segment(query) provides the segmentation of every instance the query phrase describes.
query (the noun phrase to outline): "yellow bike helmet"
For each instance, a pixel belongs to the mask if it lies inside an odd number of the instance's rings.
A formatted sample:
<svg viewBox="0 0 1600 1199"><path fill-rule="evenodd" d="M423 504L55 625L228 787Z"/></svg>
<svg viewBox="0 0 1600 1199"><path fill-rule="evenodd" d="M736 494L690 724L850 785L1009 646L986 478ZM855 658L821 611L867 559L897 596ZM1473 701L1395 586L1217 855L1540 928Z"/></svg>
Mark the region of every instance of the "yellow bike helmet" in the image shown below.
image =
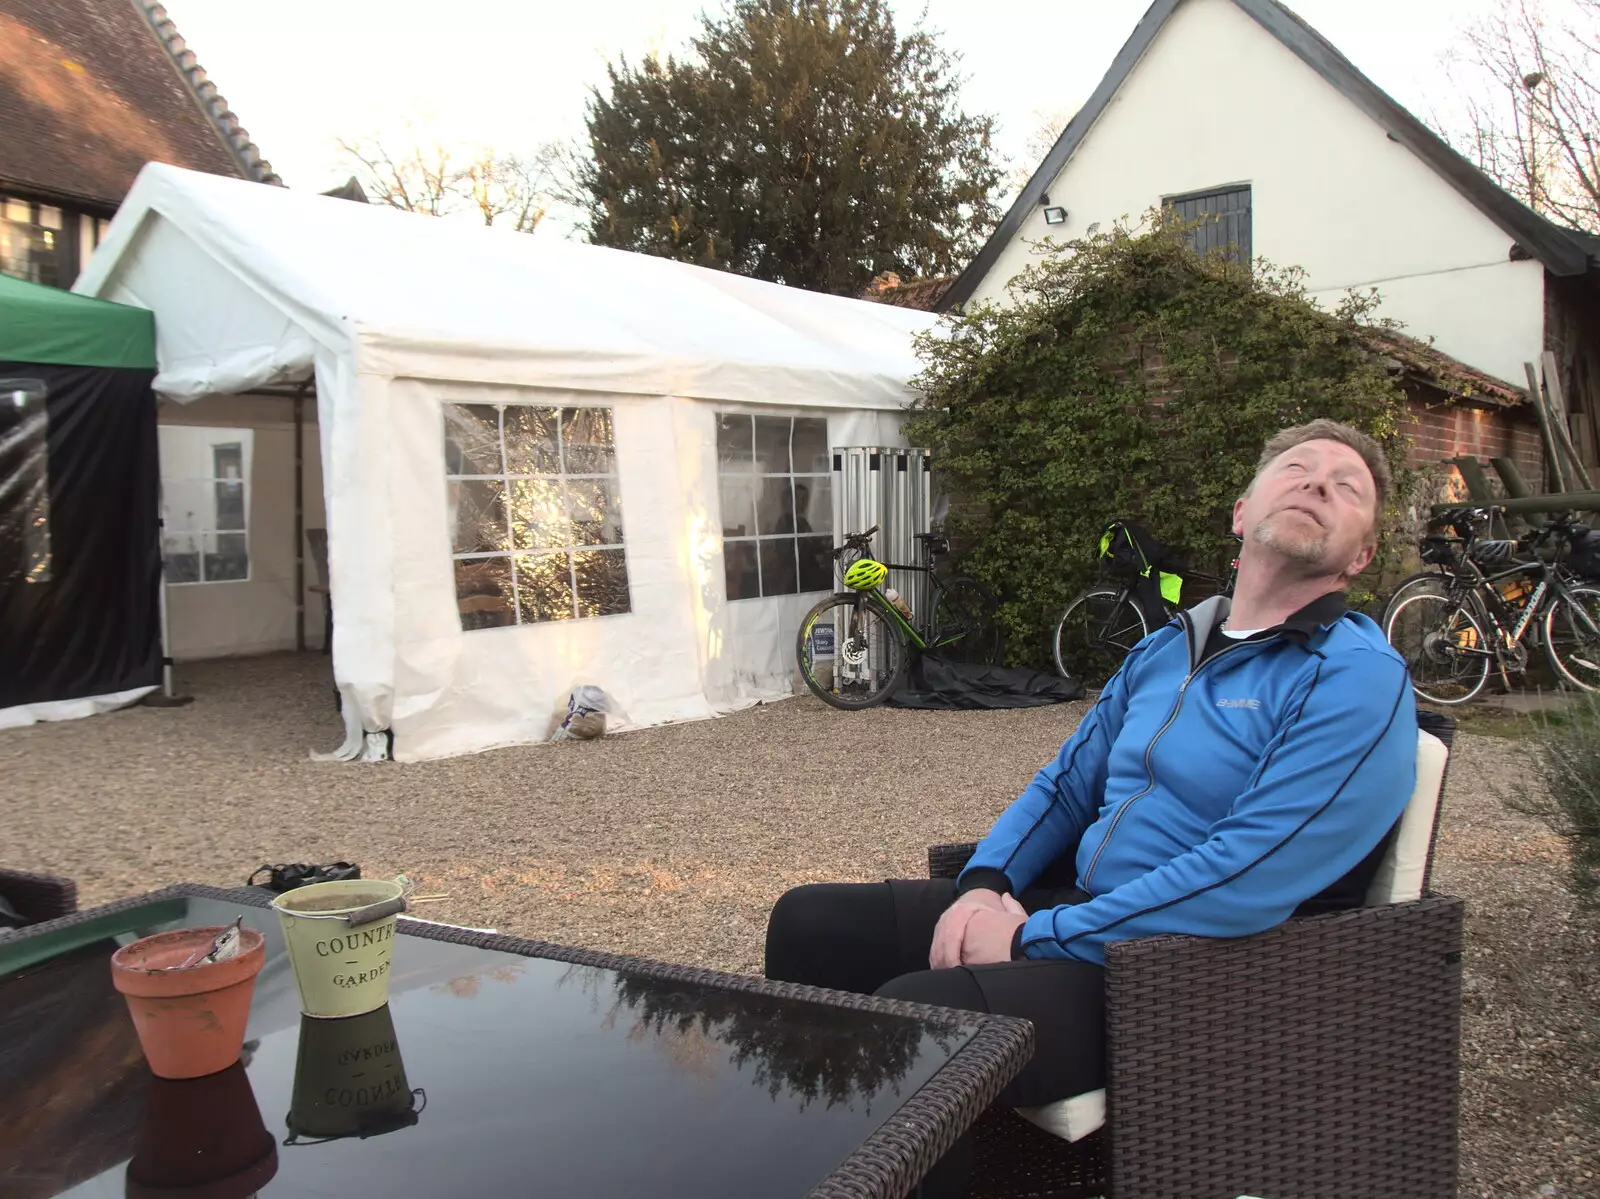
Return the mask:
<svg viewBox="0 0 1600 1199"><path fill-rule="evenodd" d="M869 591L877 587L887 578L888 570L885 565L869 558L860 558L847 569L843 580L847 587L863 591Z"/></svg>

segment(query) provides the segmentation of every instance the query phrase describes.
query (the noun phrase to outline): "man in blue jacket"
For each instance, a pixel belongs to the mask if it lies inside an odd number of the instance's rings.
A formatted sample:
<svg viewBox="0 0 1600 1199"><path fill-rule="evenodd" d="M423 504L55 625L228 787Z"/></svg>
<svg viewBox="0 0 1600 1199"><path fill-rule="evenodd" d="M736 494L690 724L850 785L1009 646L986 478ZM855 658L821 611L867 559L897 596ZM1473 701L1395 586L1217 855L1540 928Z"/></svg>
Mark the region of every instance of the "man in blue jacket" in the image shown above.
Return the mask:
<svg viewBox="0 0 1600 1199"><path fill-rule="evenodd" d="M1233 510L1233 530L1244 538L1234 597L1209 599L1139 642L1060 752L995 823L958 879L806 886L783 895L770 915L766 951L767 977L1031 1019L1036 1029L1035 1058L1001 1098L1018 1106L1040 1105L1104 1086L1103 968L1106 943L1166 933L1236 938L1269 929L1298 912L1357 906L1414 786L1417 725L1406 668L1373 621L1345 609L1344 590L1371 559L1391 480L1380 446L1358 430L1320 419L1275 435L1264 448L1256 476Z"/></svg>

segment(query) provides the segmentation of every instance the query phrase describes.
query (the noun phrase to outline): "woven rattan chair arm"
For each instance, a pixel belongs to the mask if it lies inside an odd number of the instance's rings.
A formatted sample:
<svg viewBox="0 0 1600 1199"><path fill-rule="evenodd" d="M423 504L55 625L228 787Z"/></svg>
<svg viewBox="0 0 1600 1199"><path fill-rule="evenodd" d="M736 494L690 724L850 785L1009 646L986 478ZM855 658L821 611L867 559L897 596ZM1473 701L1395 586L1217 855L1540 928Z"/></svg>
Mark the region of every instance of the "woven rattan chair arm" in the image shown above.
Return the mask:
<svg viewBox="0 0 1600 1199"><path fill-rule="evenodd" d="M928 851L929 878L956 878L978 847L976 841L942 845L931 846Z"/></svg>
<svg viewBox="0 0 1600 1199"><path fill-rule="evenodd" d="M1231 940L1168 936L1114 943L1107 950L1107 1005L1112 1183L1118 1199L1167 1199L1180 1194L1386 1195L1395 1199L1444 1199L1455 1195L1458 1061L1463 903L1454 897L1428 896L1418 901L1296 920L1256 936Z"/></svg>
<svg viewBox="0 0 1600 1199"><path fill-rule="evenodd" d="M74 880L63 877L0 868L0 893L29 923L37 923L71 914L77 910L77 888Z"/></svg>

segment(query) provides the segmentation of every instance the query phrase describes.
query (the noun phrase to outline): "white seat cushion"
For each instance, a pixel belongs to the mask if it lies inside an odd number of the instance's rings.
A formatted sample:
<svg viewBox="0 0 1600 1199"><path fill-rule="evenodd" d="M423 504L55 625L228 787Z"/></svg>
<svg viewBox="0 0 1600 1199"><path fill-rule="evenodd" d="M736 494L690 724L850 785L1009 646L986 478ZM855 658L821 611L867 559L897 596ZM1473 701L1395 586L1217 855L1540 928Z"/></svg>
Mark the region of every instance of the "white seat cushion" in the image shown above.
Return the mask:
<svg viewBox="0 0 1600 1199"><path fill-rule="evenodd" d="M1369 887L1366 902L1370 906L1419 900L1449 751L1442 741L1427 732L1419 731L1415 789L1400 822L1400 829ZM1106 1120L1107 1094L1104 1088L1042 1106L1015 1109L1020 1116L1047 1132L1070 1141L1077 1141L1102 1127Z"/></svg>
<svg viewBox="0 0 1600 1199"><path fill-rule="evenodd" d="M1036 1107L1020 1107L1014 1110L1025 1119L1047 1132L1070 1141L1078 1141L1103 1126L1106 1119L1107 1092L1103 1088L1049 1104Z"/></svg>
<svg viewBox="0 0 1600 1199"><path fill-rule="evenodd" d="M1420 899L1449 750L1442 741L1427 732L1419 732L1415 789L1401 820L1399 833L1382 862L1369 888L1366 901L1368 907Z"/></svg>

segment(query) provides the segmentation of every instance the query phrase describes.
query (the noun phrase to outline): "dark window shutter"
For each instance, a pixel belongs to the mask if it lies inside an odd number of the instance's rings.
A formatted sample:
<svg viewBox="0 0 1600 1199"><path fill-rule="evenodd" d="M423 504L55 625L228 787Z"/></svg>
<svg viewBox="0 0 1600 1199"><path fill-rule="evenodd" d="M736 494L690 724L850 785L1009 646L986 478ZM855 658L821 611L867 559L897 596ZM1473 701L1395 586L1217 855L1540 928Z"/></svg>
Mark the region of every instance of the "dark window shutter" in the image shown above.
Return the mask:
<svg viewBox="0 0 1600 1199"><path fill-rule="evenodd" d="M1245 186L1212 190L1171 197L1163 201L1163 207L1172 212L1186 225L1198 224L1186 231L1186 237L1197 253L1204 255L1215 251L1248 266L1253 258L1253 243L1251 223L1251 187Z"/></svg>

